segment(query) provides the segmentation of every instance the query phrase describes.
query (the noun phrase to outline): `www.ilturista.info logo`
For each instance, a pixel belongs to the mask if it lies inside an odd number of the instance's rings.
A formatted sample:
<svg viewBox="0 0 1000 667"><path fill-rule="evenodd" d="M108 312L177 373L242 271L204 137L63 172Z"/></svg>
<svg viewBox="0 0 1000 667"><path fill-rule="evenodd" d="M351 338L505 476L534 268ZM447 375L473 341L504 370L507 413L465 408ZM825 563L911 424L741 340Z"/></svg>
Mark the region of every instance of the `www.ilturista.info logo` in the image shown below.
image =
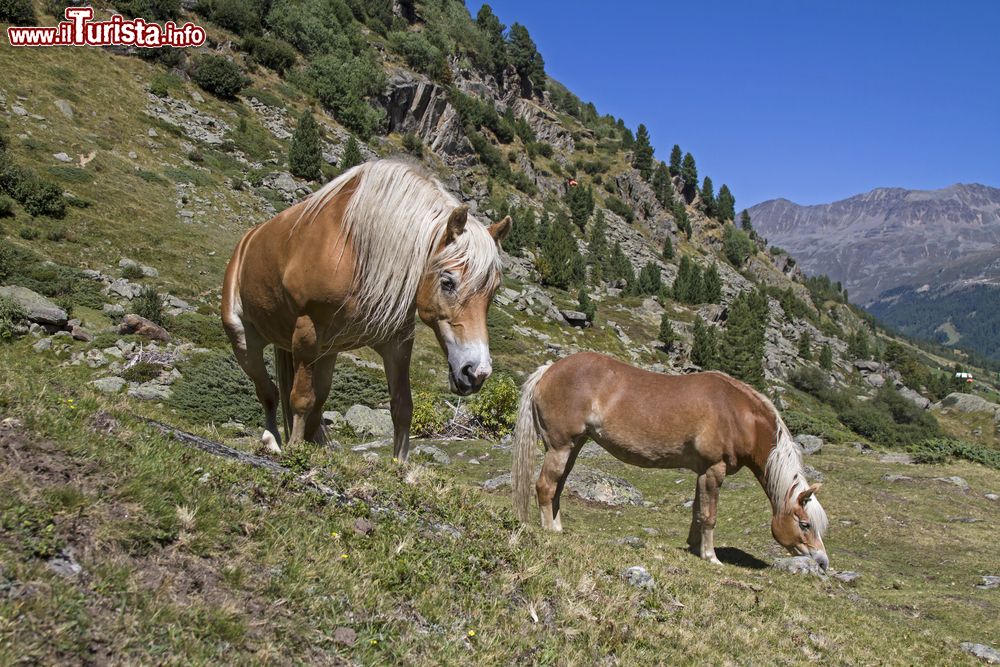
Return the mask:
<svg viewBox="0 0 1000 667"><path fill-rule="evenodd" d="M65 9L66 20L53 27L7 27L9 43L13 46L133 46L145 48L201 46L205 42L206 34L203 28L190 22L178 27L172 20L162 25L149 22L141 18L127 19L115 14L108 21L92 21L94 12L92 7L70 7Z"/></svg>

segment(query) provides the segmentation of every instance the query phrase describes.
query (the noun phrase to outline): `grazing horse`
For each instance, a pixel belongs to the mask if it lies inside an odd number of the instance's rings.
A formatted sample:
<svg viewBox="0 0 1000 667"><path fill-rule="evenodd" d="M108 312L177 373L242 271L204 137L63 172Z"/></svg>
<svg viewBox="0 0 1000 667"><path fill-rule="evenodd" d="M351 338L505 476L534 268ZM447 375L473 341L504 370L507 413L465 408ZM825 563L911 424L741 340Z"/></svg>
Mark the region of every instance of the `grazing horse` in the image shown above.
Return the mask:
<svg viewBox="0 0 1000 667"><path fill-rule="evenodd" d="M240 366L253 381L267 420L262 442L270 451L281 452L276 407L281 403L288 442L323 441L322 414L338 352L369 345L382 356L391 396L390 406L394 430L394 455L403 461L407 458L412 408L409 369L414 333L414 311L434 332L448 362L450 390L462 396L477 392L492 371L487 330L487 310L501 279L499 245L512 226L509 217L487 228L468 216L468 207L459 203L440 183L402 162L386 160L359 165L330 182L307 199L248 231L238 244L226 272L222 295L222 321ZM265 367L264 348L274 344L277 388Z"/></svg>
<svg viewBox="0 0 1000 667"><path fill-rule="evenodd" d="M717 564L713 538L719 492L725 477L746 466L755 474L772 505L771 535L794 555L809 555L825 570L829 564L822 538L828 519L815 494L820 485L809 485L803 473L801 453L773 404L759 392L723 373L707 372L681 376L669 376L642 370L597 353L583 352L540 367L524 383L515 430L512 475L514 506L520 520L527 521L537 439L542 438L546 450L541 472L535 485L543 529L562 531L558 501L576 457L589 437L623 462L647 468L689 468L698 474L688 545L703 558Z"/></svg>

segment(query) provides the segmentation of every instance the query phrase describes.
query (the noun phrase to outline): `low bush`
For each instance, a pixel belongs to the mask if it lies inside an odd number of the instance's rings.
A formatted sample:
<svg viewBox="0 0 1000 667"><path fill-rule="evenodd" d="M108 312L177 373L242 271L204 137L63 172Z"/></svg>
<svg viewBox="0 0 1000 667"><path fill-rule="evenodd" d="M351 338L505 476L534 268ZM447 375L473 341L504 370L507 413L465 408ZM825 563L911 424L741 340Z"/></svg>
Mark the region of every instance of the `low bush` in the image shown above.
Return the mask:
<svg viewBox="0 0 1000 667"><path fill-rule="evenodd" d="M8 23L18 26L32 26L37 24L37 20L31 0L0 0L0 22Z"/></svg>
<svg viewBox="0 0 1000 667"><path fill-rule="evenodd" d="M632 209L623 201L615 196L607 196L605 203L606 207L612 212L620 216L630 223L634 220L634 215Z"/></svg>
<svg viewBox="0 0 1000 667"><path fill-rule="evenodd" d="M411 67L438 80L446 80L450 73L445 55L439 48L430 42L423 32L414 32L402 31L391 33L389 37L390 48L401 55Z"/></svg>
<svg viewBox="0 0 1000 667"><path fill-rule="evenodd" d="M489 379L469 406L470 412L483 432L487 435L495 437L501 437L510 433L516 420L519 397L517 383L509 374L499 373Z"/></svg>
<svg viewBox="0 0 1000 667"><path fill-rule="evenodd" d="M282 40L268 37L248 36L242 40L241 47L251 55L255 61L266 67L275 71L279 74L283 74L294 66L297 59L296 51L291 45Z"/></svg>
<svg viewBox="0 0 1000 667"><path fill-rule="evenodd" d="M65 216L66 203L61 190L57 185L42 179L29 170L19 170L20 172L17 182L11 193L16 200L21 204L27 213L33 216L48 216L54 218L61 218Z"/></svg>
<svg viewBox="0 0 1000 667"><path fill-rule="evenodd" d="M195 60L190 72L191 78L203 89L224 99L233 99L249 82L237 65L224 57L215 55L202 55Z"/></svg>
<svg viewBox="0 0 1000 667"><path fill-rule="evenodd" d="M188 340L199 347L214 348L228 348L229 341L222 326L221 319L216 316L209 316L198 313L184 313L168 319L167 326L172 335Z"/></svg>
<svg viewBox="0 0 1000 667"><path fill-rule="evenodd" d="M138 296L132 300L130 309L133 313L162 326L165 320L162 300L156 288L151 286L146 286Z"/></svg>
<svg viewBox="0 0 1000 667"><path fill-rule="evenodd" d="M14 215L14 200L10 197L6 195L0 195L0 218L5 217L10 217Z"/></svg>
<svg viewBox="0 0 1000 667"><path fill-rule="evenodd" d="M330 394L324 408L345 413L352 405L361 404L371 407L385 406L389 400L389 395L387 383L383 373L375 369L359 366L348 361L337 364L333 377Z"/></svg>
<svg viewBox="0 0 1000 667"><path fill-rule="evenodd" d="M440 399L426 392L416 392L413 397L413 414L411 424L411 434L418 437L434 436L440 433L448 423L449 413Z"/></svg>
<svg viewBox="0 0 1000 667"><path fill-rule="evenodd" d="M363 139L368 139L382 123L384 111L371 105L368 99L381 93L386 83L386 77L382 67L368 57L331 55L320 57L313 61L301 76L297 77L300 86L315 95L323 106L330 110L340 123Z"/></svg>
<svg viewBox="0 0 1000 667"><path fill-rule="evenodd" d="M127 18L134 18L141 17L153 21L159 22L177 18L180 12L181 4L180 0L113 0L112 4Z"/></svg>
<svg viewBox="0 0 1000 667"><path fill-rule="evenodd" d="M11 299L0 295L0 342L8 341L14 338L16 328L25 318L27 314L19 304Z"/></svg>
<svg viewBox="0 0 1000 667"><path fill-rule="evenodd" d="M121 377L130 382L143 383L158 378L164 367L159 364L148 362L139 362L126 369L121 373Z"/></svg>
<svg viewBox="0 0 1000 667"><path fill-rule="evenodd" d="M907 449L913 456L917 463L939 464L947 462L951 458L958 458L981 464L994 469L1000 469L1000 451L985 446L951 438L940 437L927 439L911 445Z"/></svg>
<svg viewBox="0 0 1000 667"><path fill-rule="evenodd" d="M203 425L224 423L228 421L237 421L246 425L259 428L263 426L263 411L257 400L253 384L236 363L231 353L219 351L196 356L181 366L182 378L172 386L173 391L170 403L183 416L193 423Z"/></svg>

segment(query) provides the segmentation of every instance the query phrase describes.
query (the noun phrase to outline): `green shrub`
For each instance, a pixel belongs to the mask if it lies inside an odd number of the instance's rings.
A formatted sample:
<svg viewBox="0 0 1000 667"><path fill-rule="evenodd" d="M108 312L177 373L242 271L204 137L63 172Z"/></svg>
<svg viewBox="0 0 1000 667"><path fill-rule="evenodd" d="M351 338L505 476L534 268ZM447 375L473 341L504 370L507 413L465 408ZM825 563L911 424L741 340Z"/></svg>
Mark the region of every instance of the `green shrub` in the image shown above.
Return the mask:
<svg viewBox="0 0 1000 667"><path fill-rule="evenodd" d="M121 274L123 278L130 280L135 280L143 278L144 274L141 268L135 264L128 264L122 269Z"/></svg>
<svg viewBox="0 0 1000 667"><path fill-rule="evenodd" d="M450 73L444 53L436 46L432 44L422 32L404 32L392 32L389 37L390 48L401 55L412 68L439 80L447 79Z"/></svg>
<svg viewBox="0 0 1000 667"><path fill-rule="evenodd" d="M534 157L539 155L544 157L551 158L554 151L551 145L542 141L533 141L526 144L526 149L530 159L534 159Z"/></svg>
<svg viewBox="0 0 1000 667"><path fill-rule="evenodd" d="M6 195L0 195L0 218L5 217L10 217L14 215L14 200Z"/></svg>
<svg viewBox="0 0 1000 667"><path fill-rule="evenodd" d="M756 246L748 234L732 225L726 225L723 237L723 251L727 259L734 267L739 268L743 266L749 256L756 251Z"/></svg>
<svg viewBox="0 0 1000 667"><path fill-rule="evenodd" d="M143 383L158 378L164 367L159 364L148 362L138 362L125 370L121 373L121 377L130 382Z"/></svg>
<svg viewBox="0 0 1000 667"><path fill-rule="evenodd" d="M253 384L236 363L231 353L219 351L196 356L181 366L182 377L172 388L171 405L188 420L199 425L220 424L229 421L236 421L252 427L263 427L263 410L257 400Z"/></svg>
<svg viewBox="0 0 1000 667"><path fill-rule="evenodd" d="M932 438L910 445L907 449L913 456L916 463L937 464L944 463L951 458L960 458L995 469L1000 469L1000 451L985 446L951 438Z"/></svg>
<svg viewBox="0 0 1000 667"><path fill-rule="evenodd" d="M379 64L370 58L349 55L345 56L323 56L313 61L300 79L302 86L315 95L323 106L330 110L341 124L364 139L370 137L382 123L384 112L381 108L375 108L367 100L371 97L380 94L386 83L385 73Z"/></svg>
<svg viewBox="0 0 1000 667"><path fill-rule="evenodd" d="M25 319L27 314L19 304L7 297L0 296L0 342L8 341L14 338L16 326Z"/></svg>
<svg viewBox="0 0 1000 667"><path fill-rule="evenodd" d="M482 430L488 435L496 437L501 437L511 432L515 423L519 397L518 387L515 381L511 376L500 372L489 379L469 406L469 410Z"/></svg>
<svg viewBox="0 0 1000 667"><path fill-rule="evenodd" d="M33 216L48 216L54 218L62 218L65 214L66 203L60 188L54 184L40 178L30 171L24 170L12 193L14 197L24 208L27 213Z"/></svg>
<svg viewBox="0 0 1000 667"><path fill-rule="evenodd" d="M606 198L605 205L610 211L620 216L630 223L634 220L634 215L632 209L624 202L616 196L610 196Z"/></svg>
<svg viewBox="0 0 1000 667"><path fill-rule="evenodd" d="M254 60L264 66L275 71L279 74L283 74L295 65L297 57L294 47L282 40L268 37L248 36L241 41L241 48L251 54ZM267 103L264 99L260 101Z"/></svg>
<svg viewBox="0 0 1000 667"><path fill-rule="evenodd" d="M113 0L113 5L127 18L141 17L153 21L163 21L178 18L181 5L180 0Z"/></svg>
<svg viewBox="0 0 1000 667"><path fill-rule="evenodd" d="M37 24L37 21L31 0L0 0L0 22L3 22L18 26L33 26Z"/></svg>
<svg viewBox="0 0 1000 667"><path fill-rule="evenodd" d="M419 135L412 132L407 132L402 137L402 144L404 149L409 153L417 157L422 157L423 153L423 143Z"/></svg>
<svg viewBox="0 0 1000 667"><path fill-rule="evenodd" d="M249 82L237 65L222 56L212 55L204 55L198 57L195 61L190 72L192 79L203 89L224 99L233 99Z"/></svg>
<svg viewBox="0 0 1000 667"><path fill-rule="evenodd" d="M206 7L202 7L205 2L199 3L199 12L206 13L213 22L240 35L258 33L261 29L261 20L265 7L264 3L253 0L211 0Z"/></svg>
<svg viewBox="0 0 1000 667"><path fill-rule="evenodd" d="M138 296L132 300L130 309L133 313L162 326L164 322L164 317L162 300L156 288L152 286L146 286Z"/></svg>
<svg viewBox="0 0 1000 667"><path fill-rule="evenodd" d="M798 389L816 397L821 397L828 391L830 386L828 374L812 366L801 366L790 372L788 379L791 384Z"/></svg>
<svg viewBox="0 0 1000 667"><path fill-rule="evenodd" d="M39 230L34 227L23 227L19 232L20 237L25 240L36 240L39 236Z"/></svg>
<svg viewBox="0 0 1000 667"><path fill-rule="evenodd" d="M441 432L448 422L449 418L449 413L433 395L425 392L416 392L413 397L413 412L411 424L411 434L418 437L423 437L436 435Z"/></svg>

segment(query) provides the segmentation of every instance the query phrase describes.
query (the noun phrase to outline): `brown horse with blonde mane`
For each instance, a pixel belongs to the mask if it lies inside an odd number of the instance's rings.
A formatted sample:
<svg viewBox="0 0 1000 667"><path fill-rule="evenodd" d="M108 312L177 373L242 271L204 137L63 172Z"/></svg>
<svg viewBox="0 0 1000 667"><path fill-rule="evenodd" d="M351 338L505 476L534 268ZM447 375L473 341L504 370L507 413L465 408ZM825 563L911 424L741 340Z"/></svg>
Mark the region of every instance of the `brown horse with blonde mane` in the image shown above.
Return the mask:
<svg viewBox="0 0 1000 667"><path fill-rule="evenodd" d="M800 450L773 404L759 392L722 372L707 372L681 376L669 376L642 370L597 353L583 352L536 369L523 386L515 432L512 474L514 506L521 521L528 520L536 444L540 437L545 445L545 456L535 488L544 529L562 531L559 503L564 484L584 443L591 438L623 462L647 468L688 468L698 474L688 545L703 558L717 564L713 536L719 492L725 477L746 466L753 472L770 499L772 510L771 530L775 540L795 555L811 556L825 570L829 564L822 538L828 519L815 494L820 485L810 485L804 474Z"/></svg>
<svg viewBox="0 0 1000 667"><path fill-rule="evenodd" d="M468 207L461 204L436 181L403 162L385 160L363 164L342 174L308 198L249 231L238 244L226 271L222 297L222 320L240 366L254 382L256 393L265 411L266 430L261 439L270 451L281 452L276 409L281 402L286 436L291 443L307 439L323 442L322 410L330 389L337 353L369 345L382 356L391 396L390 406L394 430L394 455L402 460L407 458L412 407L409 371L416 315L433 330L448 360L450 389L460 396L478 391L492 370L486 322L488 307L501 279L499 245L511 228L510 217L488 227L469 217ZM278 387L272 382L265 364L264 348L273 343Z"/></svg>

